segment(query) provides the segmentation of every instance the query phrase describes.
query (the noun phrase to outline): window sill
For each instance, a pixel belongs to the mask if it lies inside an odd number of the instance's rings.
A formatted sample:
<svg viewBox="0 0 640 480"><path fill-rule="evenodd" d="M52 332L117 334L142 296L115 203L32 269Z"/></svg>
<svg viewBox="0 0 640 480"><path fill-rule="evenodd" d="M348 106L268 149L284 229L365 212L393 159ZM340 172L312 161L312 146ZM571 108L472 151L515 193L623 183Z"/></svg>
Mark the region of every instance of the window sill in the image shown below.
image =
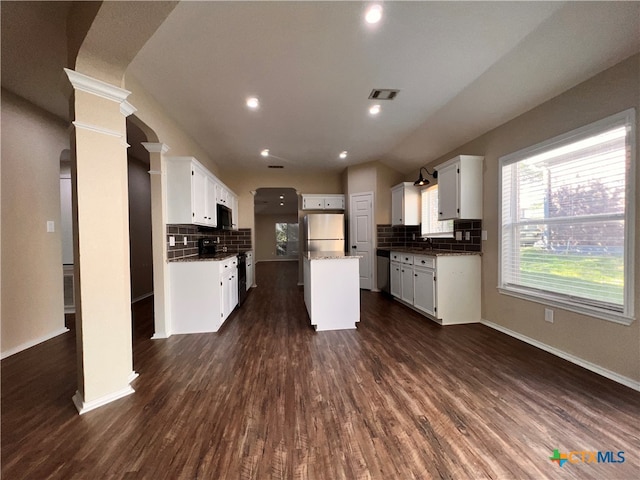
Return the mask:
<svg viewBox="0 0 640 480"><path fill-rule="evenodd" d="M533 294L528 292L511 288L507 288L498 286L498 291L502 294L545 305L552 306L573 312L608 321L628 326L634 322L635 318L624 314L575 302L573 302L550 295L546 295L542 293Z"/></svg>

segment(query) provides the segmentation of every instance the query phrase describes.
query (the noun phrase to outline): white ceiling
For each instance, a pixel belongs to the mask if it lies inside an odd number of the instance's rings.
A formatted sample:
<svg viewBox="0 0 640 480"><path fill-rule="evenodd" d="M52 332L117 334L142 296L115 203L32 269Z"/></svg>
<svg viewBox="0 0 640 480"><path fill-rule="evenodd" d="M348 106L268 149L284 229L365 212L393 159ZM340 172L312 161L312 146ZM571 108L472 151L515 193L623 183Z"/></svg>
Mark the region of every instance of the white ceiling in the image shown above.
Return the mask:
<svg viewBox="0 0 640 480"><path fill-rule="evenodd" d="M134 59L126 73L135 77L222 167L265 168L267 164L283 164L286 169L311 168L342 170L345 166L378 159L406 174L628 57L640 50L640 2L384 2L383 22L371 29L361 19L368 2L181 2ZM65 21L70 2L2 2L2 86L59 116L67 118L61 69L66 59ZM372 88L400 88L396 100L380 102L383 111L376 119L368 116L369 94ZM263 106L252 113L243 105L247 95L258 95ZM265 160L258 153L265 147L278 157ZM349 150L347 161L337 159L341 150Z"/></svg>
<svg viewBox="0 0 640 480"><path fill-rule="evenodd" d="M221 165L264 168L267 163L283 164L285 168L306 167L343 169L345 165L379 159L406 173L525 111L639 50L638 5L617 3L596 4L548 2L384 2L384 20L373 29L362 21L367 2L185 2L179 4L134 60L129 69ZM383 111L376 119L368 116L369 94L372 88L400 88L397 99L380 103ZM249 111L244 105L245 97L256 94L263 104L258 112ZM281 159L263 159L258 153L265 147ZM337 159L341 150L349 150L347 161Z"/></svg>

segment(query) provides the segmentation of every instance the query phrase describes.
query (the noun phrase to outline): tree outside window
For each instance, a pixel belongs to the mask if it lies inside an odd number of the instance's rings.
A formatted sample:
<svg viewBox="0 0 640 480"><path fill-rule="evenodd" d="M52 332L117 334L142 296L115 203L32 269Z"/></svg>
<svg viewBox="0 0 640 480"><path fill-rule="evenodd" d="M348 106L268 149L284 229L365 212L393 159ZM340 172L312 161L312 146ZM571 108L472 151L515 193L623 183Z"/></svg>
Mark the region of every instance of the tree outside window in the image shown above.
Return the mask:
<svg viewBox="0 0 640 480"><path fill-rule="evenodd" d="M276 256L296 256L298 253L298 223L275 223L276 241Z"/></svg>

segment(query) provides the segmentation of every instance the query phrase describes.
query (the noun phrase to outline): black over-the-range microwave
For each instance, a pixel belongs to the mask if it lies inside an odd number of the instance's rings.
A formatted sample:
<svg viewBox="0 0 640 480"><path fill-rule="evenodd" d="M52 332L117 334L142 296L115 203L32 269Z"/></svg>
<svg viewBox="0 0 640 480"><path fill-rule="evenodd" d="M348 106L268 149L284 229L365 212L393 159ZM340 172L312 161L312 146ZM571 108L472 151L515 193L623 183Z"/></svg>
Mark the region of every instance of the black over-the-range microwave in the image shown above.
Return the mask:
<svg viewBox="0 0 640 480"><path fill-rule="evenodd" d="M217 228L219 229L232 230L232 211L226 206L217 203Z"/></svg>

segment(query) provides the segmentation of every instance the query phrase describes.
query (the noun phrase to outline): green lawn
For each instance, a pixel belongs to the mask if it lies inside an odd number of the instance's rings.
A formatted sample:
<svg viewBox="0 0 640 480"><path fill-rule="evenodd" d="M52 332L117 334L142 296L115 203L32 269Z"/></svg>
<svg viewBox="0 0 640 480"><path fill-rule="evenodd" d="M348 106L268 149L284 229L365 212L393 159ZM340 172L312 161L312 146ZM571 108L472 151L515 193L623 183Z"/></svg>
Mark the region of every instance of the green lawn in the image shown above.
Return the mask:
<svg viewBox="0 0 640 480"><path fill-rule="evenodd" d="M560 254L531 247L522 247L520 251L520 284L531 287L548 289L550 284L555 292L623 305L623 300L624 273L622 256L594 256L571 254Z"/></svg>

